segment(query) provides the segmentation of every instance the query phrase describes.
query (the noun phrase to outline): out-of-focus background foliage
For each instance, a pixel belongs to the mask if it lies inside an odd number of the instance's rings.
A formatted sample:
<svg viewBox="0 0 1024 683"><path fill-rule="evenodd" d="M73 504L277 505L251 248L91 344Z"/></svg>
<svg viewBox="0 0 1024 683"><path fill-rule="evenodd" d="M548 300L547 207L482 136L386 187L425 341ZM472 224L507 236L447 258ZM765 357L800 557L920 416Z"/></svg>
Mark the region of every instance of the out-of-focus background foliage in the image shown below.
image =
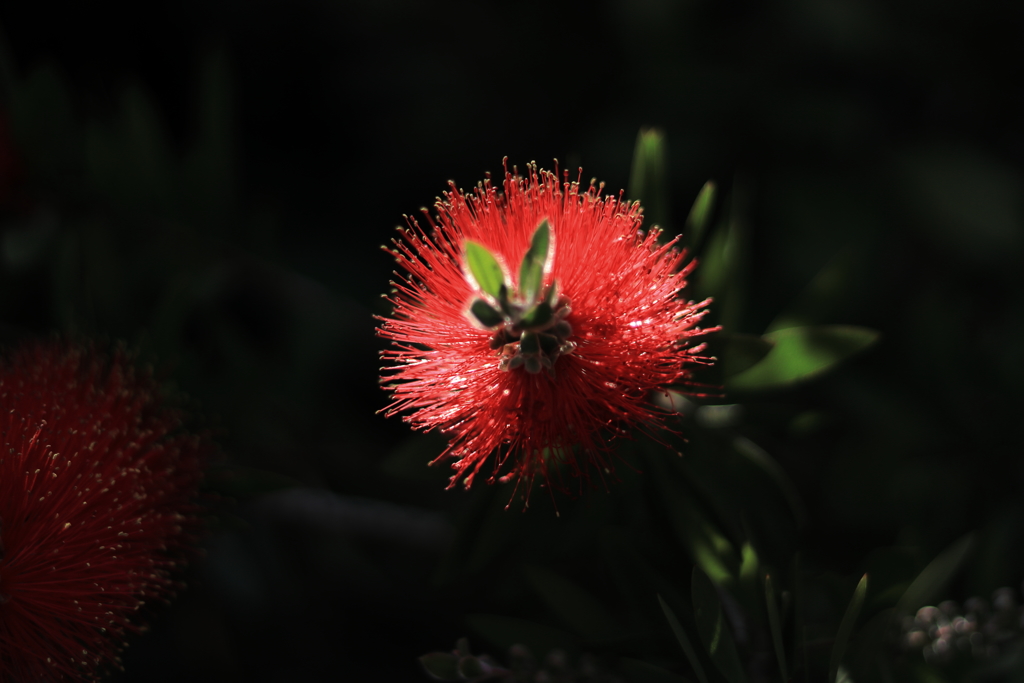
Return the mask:
<svg viewBox="0 0 1024 683"><path fill-rule="evenodd" d="M787 649L807 637L807 658L824 657L860 575L871 576L861 623L894 606L910 582L939 552L972 531L969 556L932 601L984 596L1024 580L1024 460L1020 440L1024 362L1024 11L1018 3L821 0L738 2L646 0L579 3L217 2L152 3L136 17L86 5L0 4L0 330L5 340L56 331L127 340L215 429L227 458L210 476L210 487L232 499L218 503L205 556L189 570L189 587L126 652L123 681L427 681L415 657L469 636L472 647L503 659L509 642L595 654L621 677L656 681L640 661L694 678L656 601L659 593L678 615L692 615L690 575L697 562L750 612L752 577L770 570L782 591L803 584L803 633L787 626ZM772 391L733 392L675 424L690 443L626 442L620 483L556 501L536 491L525 514L506 488L445 491L446 469L425 467L445 441L383 418L373 314L382 315L392 263L380 249L400 223L454 182L467 188L503 164L552 163L627 189L638 130L650 126L665 132L665 201L652 199L648 215L677 232L706 179L718 182L717 234L734 234L727 259L708 237L708 273L695 284L718 295L717 315L729 332L755 334L807 324L853 324L881 331L877 345L821 379ZM921 652L891 645L896 675L958 681L969 664L925 665ZM736 634L752 681L778 677L764 631Z"/></svg>

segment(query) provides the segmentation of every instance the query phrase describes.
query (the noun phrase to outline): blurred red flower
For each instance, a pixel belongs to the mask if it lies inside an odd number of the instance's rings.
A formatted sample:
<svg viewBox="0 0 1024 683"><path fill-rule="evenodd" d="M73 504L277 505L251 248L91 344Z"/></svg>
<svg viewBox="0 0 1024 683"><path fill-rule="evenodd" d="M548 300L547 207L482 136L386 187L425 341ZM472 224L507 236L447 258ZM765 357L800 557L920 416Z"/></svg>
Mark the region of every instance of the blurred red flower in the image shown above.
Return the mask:
<svg viewBox="0 0 1024 683"><path fill-rule="evenodd" d="M178 586L172 579L198 529L196 494L209 447L205 438L183 432L179 413L161 405L157 384L148 374L136 372L122 350L107 356L90 348L52 342L25 345L0 362L0 617L0 681L86 681L117 665L126 632L141 630L138 611L148 600L169 598Z"/></svg>
<svg viewBox="0 0 1024 683"><path fill-rule="evenodd" d="M663 413L649 402L651 393L671 385L688 384L693 364L710 362L690 340L708 332L697 327L709 302L688 302L678 295L694 265L673 242L658 244L658 231L641 232L641 206L602 194L603 185L584 187L531 164L525 177L506 170L501 193L487 179L469 194L452 187L436 204L437 220L424 211L430 232L408 218L392 253L407 275L399 275L390 298L394 317L384 319L377 333L394 343L382 355L386 362L383 379L393 396L387 415L408 411L404 419L417 429L439 429L450 436L449 446L437 460L454 459L451 486L461 481L468 487L493 454L488 482L519 477L528 489L537 475L549 483L559 461L568 465L572 476L588 477L592 465L602 477L612 470L610 440L630 425L649 429L659 424Z"/></svg>

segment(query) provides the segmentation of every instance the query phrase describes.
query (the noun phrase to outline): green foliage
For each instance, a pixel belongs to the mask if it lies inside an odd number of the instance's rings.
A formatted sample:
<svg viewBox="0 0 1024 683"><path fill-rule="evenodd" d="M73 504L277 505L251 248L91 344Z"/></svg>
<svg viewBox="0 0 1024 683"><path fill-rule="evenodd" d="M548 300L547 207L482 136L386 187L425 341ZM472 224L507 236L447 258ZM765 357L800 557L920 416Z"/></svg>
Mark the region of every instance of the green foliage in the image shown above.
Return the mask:
<svg viewBox="0 0 1024 683"><path fill-rule="evenodd" d="M765 358L774 346L774 341L757 335L739 334L722 332L715 335L711 342L712 351L719 360L719 364L723 378L729 379L756 365Z"/></svg>
<svg viewBox="0 0 1024 683"><path fill-rule="evenodd" d="M874 330L853 326L824 326L781 329L764 335L765 339L772 343L772 348L761 361L741 373L730 378L726 388L733 391L756 391L780 388L815 378L833 369L844 361L876 343L880 335Z"/></svg>
<svg viewBox="0 0 1024 683"><path fill-rule="evenodd" d="M663 229L670 229L669 200L664 134L659 129L647 129L639 131L634 151L632 167L628 188L629 199L642 202L646 227L658 226Z"/></svg>
<svg viewBox="0 0 1024 683"><path fill-rule="evenodd" d="M548 268L552 256L550 223L544 218L538 226L531 239L531 245L520 266L518 289L518 293L525 305L529 307L535 303L541 289L545 272Z"/></svg>
<svg viewBox="0 0 1024 683"><path fill-rule="evenodd" d="M470 312L480 324L487 328L493 328L503 324L504 320L503 314L481 299L476 299L471 305Z"/></svg>
<svg viewBox="0 0 1024 683"><path fill-rule="evenodd" d="M496 300L502 300L502 289L507 287L503 270L494 255L482 245L468 239L465 244L466 263L478 288Z"/></svg>
<svg viewBox="0 0 1024 683"><path fill-rule="evenodd" d="M710 225L715 200L716 186L714 182L709 180L702 187L695 200L687 217L684 235L689 245L699 245L703 236Z"/></svg>
<svg viewBox="0 0 1024 683"><path fill-rule="evenodd" d="M974 533L961 537L930 562L905 591L896 606L896 613L901 614L909 614L915 612L918 608L936 601L944 592L953 578L961 569L975 548L976 542Z"/></svg>
<svg viewBox="0 0 1024 683"><path fill-rule="evenodd" d="M829 665L828 683L836 683L847 645L861 611L867 591L868 579L866 573L858 583L851 600L840 623L833 647Z"/></svg>

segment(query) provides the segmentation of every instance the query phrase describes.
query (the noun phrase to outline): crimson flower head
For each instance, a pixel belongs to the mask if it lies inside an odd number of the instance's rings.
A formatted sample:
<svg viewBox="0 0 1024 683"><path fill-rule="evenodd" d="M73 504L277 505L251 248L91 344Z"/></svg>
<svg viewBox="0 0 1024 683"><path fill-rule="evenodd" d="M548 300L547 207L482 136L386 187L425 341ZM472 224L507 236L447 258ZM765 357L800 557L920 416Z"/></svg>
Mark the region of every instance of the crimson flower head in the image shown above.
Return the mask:
<svg viewBox="0 0 1024 683"><path fill-rule="evenodd" d="M405 420L418 430L438 429L450 436L448 448L437 460L452 459L452 486L461 481L468 487L488 462L488 482L518 478L529 486L537 475L549 483L557 462L566 464L573 476L588 477L592 465L602 477L612 470L610 441L631 425L649 429L660 422L663 412L649 402L652 392L688 382L693 364L708 362L692 339L708 332L697 327L709 302L692 303L679 296L694 265L673 242L658 244L658 229L641 232L641 206L602 194L602 185L582 186L531 164L525 177L506 170L501 192L487 179L469 194L452 185L436 205L437 219L424 210L429 232L409 218L392 252L403 270L390 297L394 317L384 319L377 333L394 343L382 355L388 365L382 370L393 399L386 414L406 413Z"/></svg>
<svg viewBox="0 0 1024 683"><path fill-rule="evenodd" d="M141 630L138 609L150 600L169 598L178 586L171 580L197 530L196 494L209 446L205 438L182 432L180 414L161 405L155 380L134 370L122 350L107 356L87 347L51 342L24 346L0 362L0 664L0 682L90 681L107 669L116 666L126 633Z"/></svg>

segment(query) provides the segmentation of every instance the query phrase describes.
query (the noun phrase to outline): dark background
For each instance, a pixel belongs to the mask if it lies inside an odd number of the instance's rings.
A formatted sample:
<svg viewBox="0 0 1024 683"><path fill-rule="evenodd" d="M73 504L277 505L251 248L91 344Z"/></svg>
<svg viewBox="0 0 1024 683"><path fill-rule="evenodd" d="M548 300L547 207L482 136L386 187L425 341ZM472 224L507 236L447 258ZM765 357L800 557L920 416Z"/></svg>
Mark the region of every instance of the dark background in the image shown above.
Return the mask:
<svg viewBox="0 0 1024 683"><path fill-rule="evenodd" d="M500 658L501 648L469 628L466 614L503 614L558 625L522 582L521 563L551 566L606 596L586 533L608 525L654 539L664 522L657 507L629 507L645 490L634 473L609 494L599 487L559 503L558 519L542 495L528 512L502 511L510 492L445 490L446 472L422 467L444 444L375 413L388 401L378 386L373 314L384 315L391 260L379 249L405 215L430 205L451 179L464 188L509 164L554 163L625 189L638 130L658 126L667 136L669 204L661 222L678 229L702 183L712 177L749 237L733 276L745 291L731 331L759 334L827 265L841 262L841 286L814 314L816 323L854 323L882 331L881 344L828 377L800 388L747 397L740 432L774 455L796 485L810 520L786 540L816 576L834 576L846 591L882 549L900 548L908 577L960 535L978 531L977 553L949 591L958 600L1024 579L1020 388L1024 379L1024 89L1024 11L1018 3L816 0L761 3L652 0L590 3L220 2L151 3L133 15L88 6L6 3L0 9L4 47L3 100L8 141L0 161L0 317L7 338L60 331L129 341L215 430L230 466L211 473L211 487L235 501L217 502L205 558L192 565L187 593L155 618L152 634L132 639L119 680L272 681L425 680L414 657L450 647L461 634ZM657 646L608 648L672 665L671 641L663 622L645 636ZM685 553L654 544L658 569L685 588L690 564Z"/></svg>

